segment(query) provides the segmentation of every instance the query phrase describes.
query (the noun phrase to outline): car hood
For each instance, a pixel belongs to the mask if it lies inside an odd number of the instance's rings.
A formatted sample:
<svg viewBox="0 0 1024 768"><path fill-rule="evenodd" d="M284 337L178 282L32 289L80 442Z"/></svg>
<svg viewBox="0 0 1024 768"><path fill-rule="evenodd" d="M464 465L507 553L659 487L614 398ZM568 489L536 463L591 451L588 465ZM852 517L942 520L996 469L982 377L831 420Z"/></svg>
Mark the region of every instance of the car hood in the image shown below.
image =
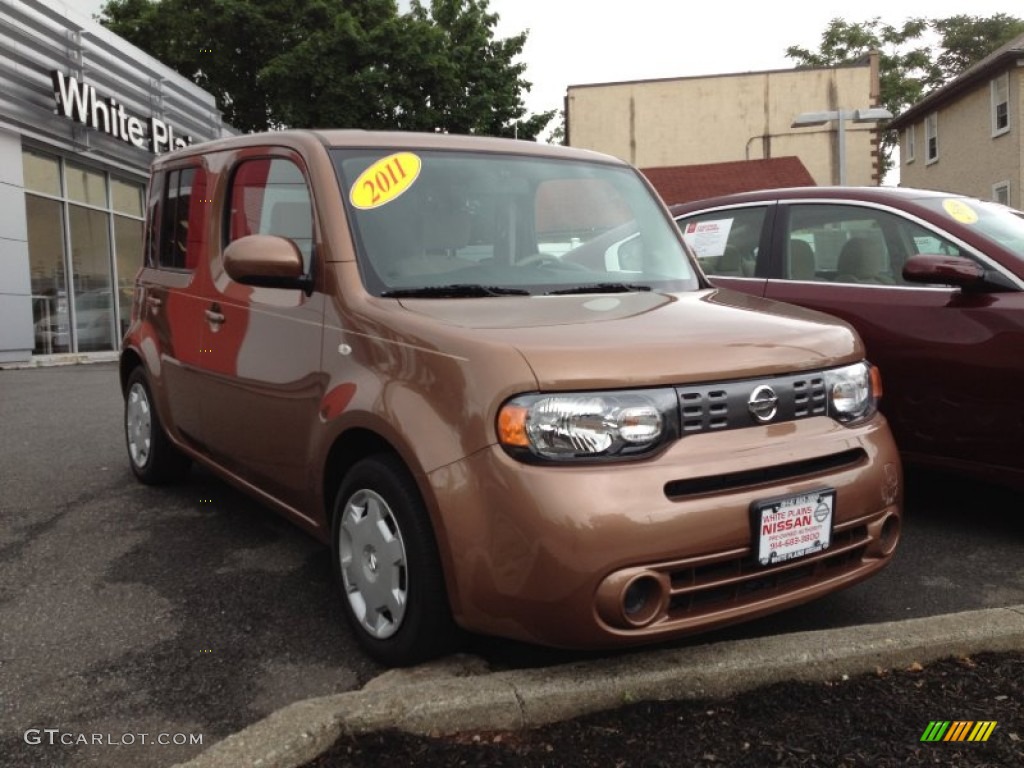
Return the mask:
<svg viewBox="0 0 1024 768"><path fill-rule="evenodd" d="M474 337L489 342L504 342L516 348L530 365L541 389L636 387L744 378L823 368L861 360L864 355L860 340L847 324L828 315L724 289L714 289L682 294L648 292L571 296L499 297L475 299L404 299L401 304L408 310L448 326L472 329Z"/></svg>

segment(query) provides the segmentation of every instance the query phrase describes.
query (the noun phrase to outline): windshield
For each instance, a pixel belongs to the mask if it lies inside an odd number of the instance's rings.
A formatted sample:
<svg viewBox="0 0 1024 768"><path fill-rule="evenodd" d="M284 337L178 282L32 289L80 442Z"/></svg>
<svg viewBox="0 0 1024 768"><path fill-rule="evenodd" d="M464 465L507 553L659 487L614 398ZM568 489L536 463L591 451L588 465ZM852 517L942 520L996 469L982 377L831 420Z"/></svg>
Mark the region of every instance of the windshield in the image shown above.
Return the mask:
<svg viewBox="0 0 1024 768"><path fill-rule="evenodd" d="M920 201L922 205L951 217L965 226L978 230L981 234L1010 251L1019 259L1024 260L1024 213L998 203L981 201L969 198L952 198L944 199L934 198Z"/></svg>
<svg viewBox="0 0 1024 768"><path fill-rule="evenodd" d="M628 167L582 161L463 152L340 149L331 151L356 237L361 272L368 291L383 296L466 297L641 290L686 291L700 286L674 226L636 172Z"/></svg>

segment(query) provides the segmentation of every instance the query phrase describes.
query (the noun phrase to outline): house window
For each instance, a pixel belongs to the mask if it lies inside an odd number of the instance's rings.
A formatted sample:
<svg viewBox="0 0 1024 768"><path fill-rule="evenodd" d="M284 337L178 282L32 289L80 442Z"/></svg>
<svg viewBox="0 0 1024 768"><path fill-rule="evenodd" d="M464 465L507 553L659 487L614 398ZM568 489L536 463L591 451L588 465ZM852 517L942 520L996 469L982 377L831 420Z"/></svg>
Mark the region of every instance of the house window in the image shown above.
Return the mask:
<svg viewBox="0 0 1024 768"><path fill-rule="evenodd" d="M916 154L916 142L915 137L916 131L914 125L910 125L905 130L905 158L907 163L913 162Z"/></svg>
<svg viewBox="0 0 1024 768"><path fill-rule="evenodd" d="M992 201L1005 205L1009 205L1010 191L1010 185L1009 181L1004 181L993 185L992 190Z"/></svg>
<svg viewBox="0 0 1024 768"><path fill-rule="evenodd" d="M926 159L929 164L938 160L937 113L932 113L926 117L925 122L926 154Z"/></svg>
<svg viewBox="0 0 1024 768"><path fill-rule="evenodd" d="M1009 131L1009 74L1005 73L991 81L992 127L992 135L997 136Z"/></svg>

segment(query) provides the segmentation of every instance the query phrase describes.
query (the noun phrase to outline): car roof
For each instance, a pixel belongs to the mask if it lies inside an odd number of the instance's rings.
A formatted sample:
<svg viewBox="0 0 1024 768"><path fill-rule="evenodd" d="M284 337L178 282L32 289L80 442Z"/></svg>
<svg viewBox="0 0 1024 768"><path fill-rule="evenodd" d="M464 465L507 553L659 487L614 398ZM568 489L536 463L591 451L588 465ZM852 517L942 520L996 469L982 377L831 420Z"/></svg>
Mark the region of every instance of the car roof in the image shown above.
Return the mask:
<svg viewBox="0 0 1024 768"><path fill-rule="evenodd" d="M254 146L281 146L308 150L316 146L332 148L361 148L441 150L512 154L593 161L624 166L629 165L618 158L589 150L517 139L437 133L343 129L308 130L291 129L287 130L233 136L195 144L160 156L153 162L155 166L190 156Z"/></svg>
<svg viewBox="0 0 1024 768"><path fill-rule="evenodd" d="M816 186L812 187L792 187L760 190L726 195L683 203L670 206L673 216L714 207L779 200L827 199L865 201L890 204L899 207L905 207L918 201L939 198L964 198L963 194L903 187L877 187Z"/></svg>

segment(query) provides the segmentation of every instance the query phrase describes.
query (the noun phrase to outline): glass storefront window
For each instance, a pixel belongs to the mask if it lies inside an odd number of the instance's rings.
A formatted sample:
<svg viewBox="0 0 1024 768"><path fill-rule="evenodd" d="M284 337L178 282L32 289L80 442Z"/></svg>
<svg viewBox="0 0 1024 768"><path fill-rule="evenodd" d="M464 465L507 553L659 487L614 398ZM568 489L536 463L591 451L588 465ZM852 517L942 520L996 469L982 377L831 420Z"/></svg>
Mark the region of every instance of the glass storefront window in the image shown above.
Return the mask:
<svg viewBox="0 0 1024 768"><path fill-rule="evenodd" d="M123 216L114 216L115 255L117 267L118 299L120 310L120 326L118 339L123 338L130 321L130 314L134 291L135 276L142 265L143 247L143 222Z"/></svg>
<svg viewBox="0 0 1024 768"><path fill-rule="evenodd" d="M97 207L107 207L107 201L105 177L103 173L68 162L65 164L68 198L74 201Z"/></svg>
<svg viewBox="0 0 1024 768"><path fill-rule="evenodd" d="M29 261L30 267L34 330L34 354L49 354L69 352L71 348L69 311L65 264L63 215L62 202L27 194L26 199Z"/></svg>
<svg viewBox="0 0 1024 768"><path fill-rule="evenodd" d="M78 352L117 350L130 319L135 277L143 261L143 210L144 184L120 178L36 150L24 149L22 153L25 180L29 254L35 334L34 355ZM71 315L76 317L72 333ZM61 173L66 181L62 190Z"/></svg>
<svg viewBox="0 0 1024 768"><path fill-rule="evenodd" d="M54 196L61 196L59 162L56 158L25 151L23 155L23 168L25 189Z"/></svg>
<svg viewBox="0 0 1024 768"><path fill-rule="evenodd" d="M114 349L114 308L112 291L109 228L109 216L104 212L89 209L72 204L69 208L70 237L75 301L75 322L78 352Z"/></svg>
<svg viewBox="0 0 1024 768"><path fill-rule="evenodd" d="M112 178L111 183L112 203L114 211L142 218L143 203L142 205L143 188L141 185L122 181L118 179Z"/></svg>

